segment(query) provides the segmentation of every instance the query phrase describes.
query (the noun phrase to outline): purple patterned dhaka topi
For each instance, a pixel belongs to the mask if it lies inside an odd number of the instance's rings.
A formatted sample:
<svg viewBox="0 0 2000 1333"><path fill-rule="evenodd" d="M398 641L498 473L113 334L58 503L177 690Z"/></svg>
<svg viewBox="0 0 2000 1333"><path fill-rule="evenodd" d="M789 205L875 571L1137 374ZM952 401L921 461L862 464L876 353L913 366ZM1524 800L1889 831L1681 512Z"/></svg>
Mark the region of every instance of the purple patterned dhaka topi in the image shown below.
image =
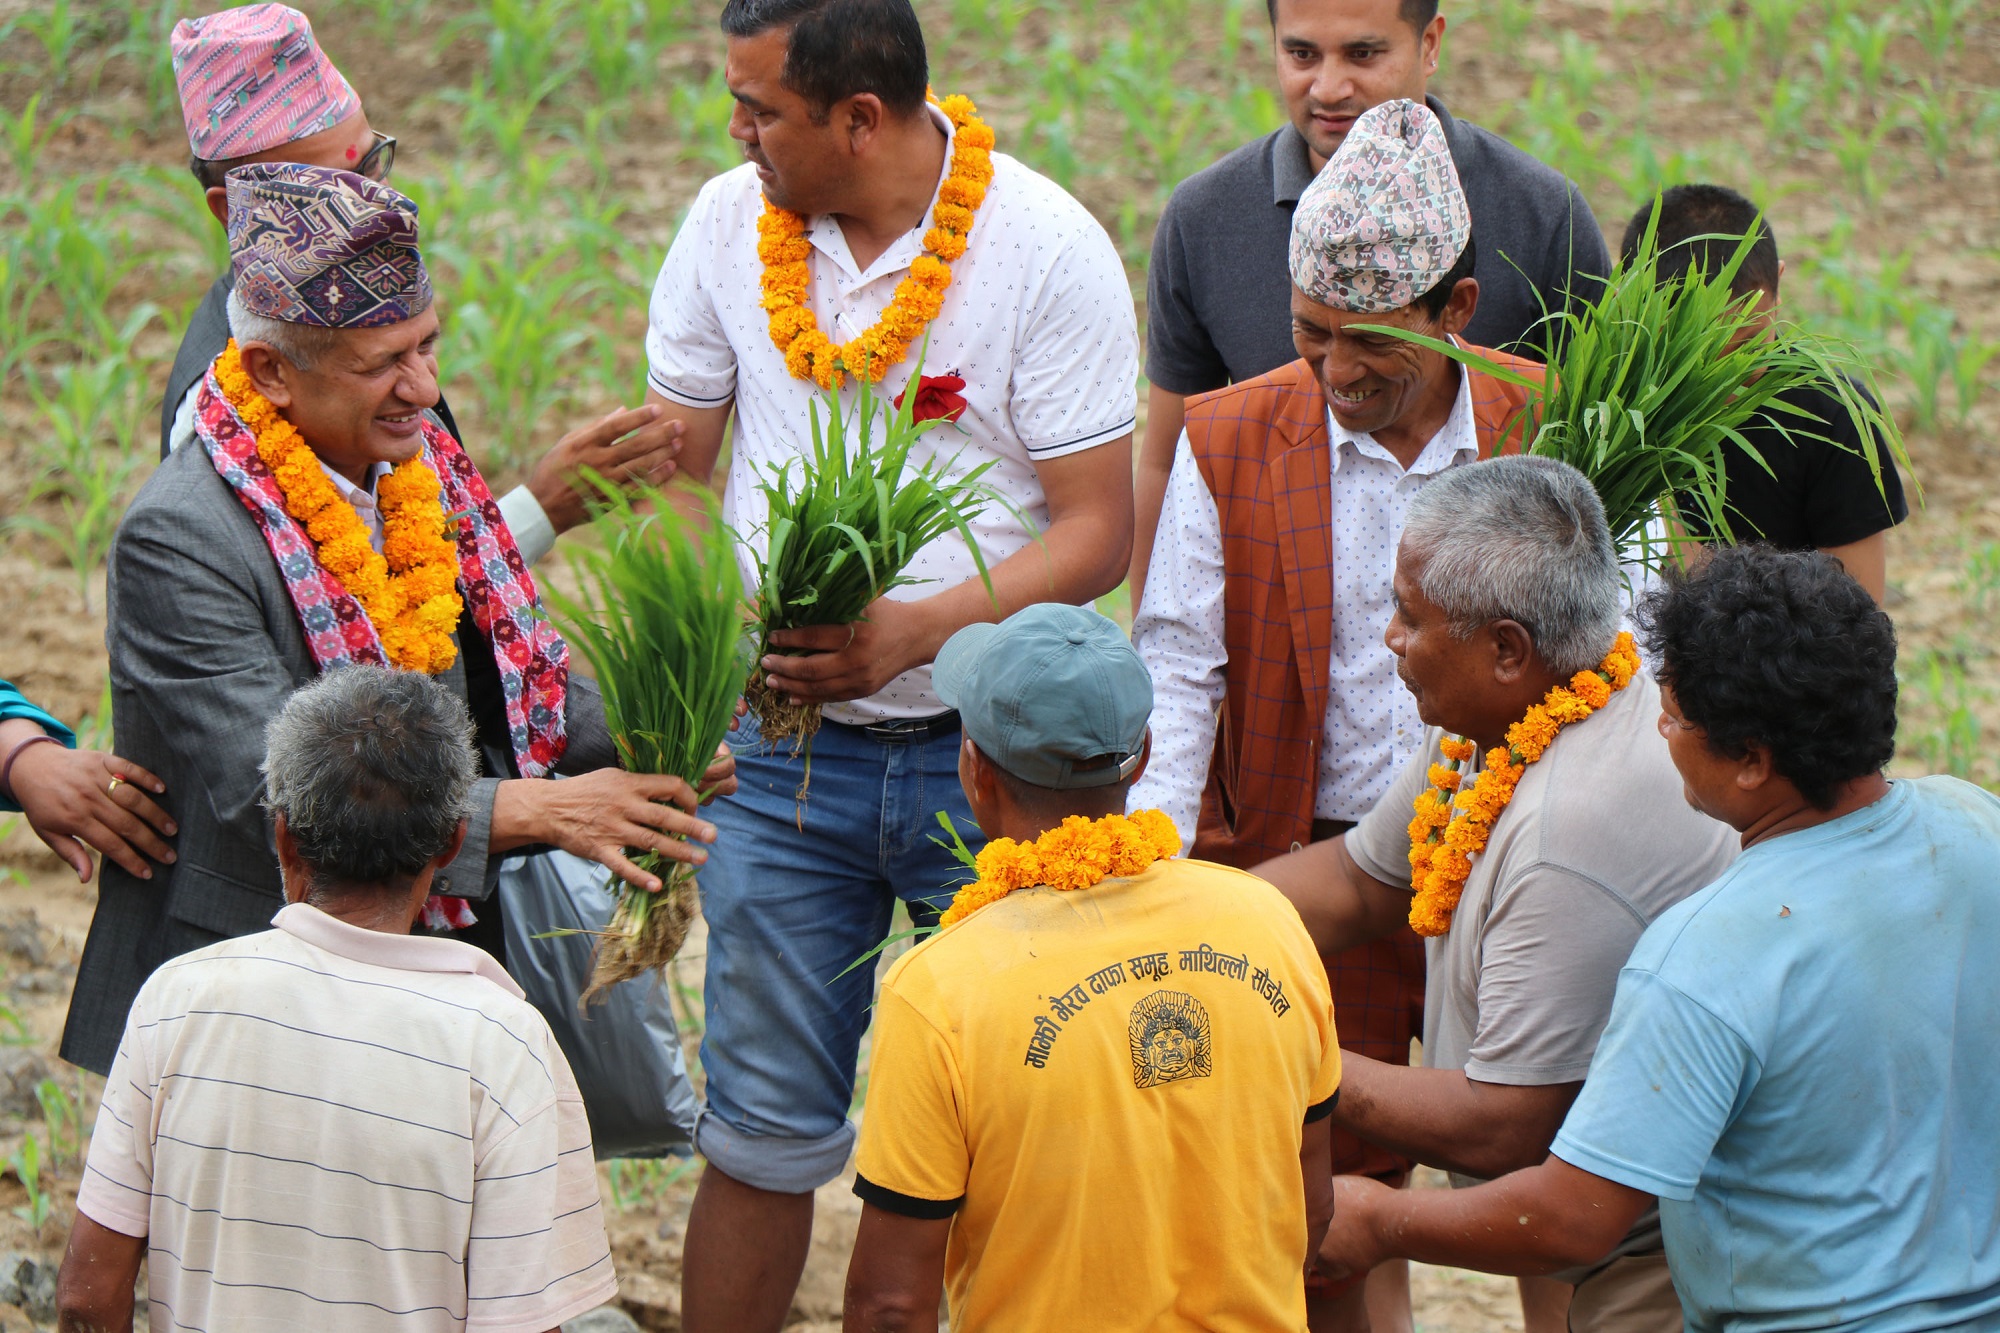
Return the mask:
<svg viewBox="0 0 2000 1333"><path fill-rule="evenodd" d="M1443 129L1435 115L1421 103L1400 99L1375 106L1355 121L1337 152L1301 196L1293 218L1288 262L1294 283L1313 302L1350 312L1379 314L1406 307L1438 284L1456 263L1472 234L1469 210Z"/></svg>
<svg viewBox="0 0 2000 1333"><path fill-rule="evenodd" d="M216 162L247 156L326 131L360 111L359 98L316 43L310 23L302 13L280 3L250 5L176 23L169 39L190 147L195 157Z"/></svg>
<svg viewBox="0 0 2000 1333"><path fill-rule="evenodd" d="M338 328L375 327L403 322L420 314L432 303L432 287L418 247L418 207L395 190L348 171L290 163L263 163L232 169L226 177L229 240L236 293L251 313L280 321Z"/></svg>

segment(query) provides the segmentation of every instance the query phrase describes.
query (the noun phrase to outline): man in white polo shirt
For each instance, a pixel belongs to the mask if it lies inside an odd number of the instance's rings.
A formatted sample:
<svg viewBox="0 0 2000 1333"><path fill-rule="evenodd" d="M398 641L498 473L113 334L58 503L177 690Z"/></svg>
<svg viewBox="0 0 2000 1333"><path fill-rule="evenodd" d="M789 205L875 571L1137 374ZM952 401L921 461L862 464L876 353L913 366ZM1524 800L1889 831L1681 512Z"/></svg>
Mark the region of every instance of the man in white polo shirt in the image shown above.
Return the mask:
<svg viewBox="0 0 2000 1333"><path fill-rule="evenodd" d="M836 381L851 412L857 371L879 371L885 396L912 387L921 350L925 376L955 375L964 411L919 440L917 454L996 464L988 476L1035 526L993 504L973 528L994 580L991 598L955 533L921 552L911 571L926 581L875 603L862 623L804 629L774 640L793 653L763 663L775 689L827 707L812 749L810 796L801 804L802 760L762 742L749 719L737 735L740 793L714 807L720 838L701 885L709 935L703 1056L709 1098L696 1135L708 1165L688 1228L681 1317L689 1333L778 1330L809 1246L813 1189L839 1175L855 1141L847 1115L872 989L871 968L846 969L883 938L897 897L923 922L958 879L957 865L930 841L940 808L973 827L957 778L958 721L931 689L930 662L952 632L1043 600L1085 604L1121 581L1132 529L1131 452L1137 358L1135 315L1121 262L1103 229L1058 187L990 148L993 136L962 98L927 107L923 34L908 0L731 0L722 13L735 136L750 162L707 183L680 229L654 291L648 340L651 391L685 424L681 469L709 481L732 411L735 421L724 505L728 522L754 539L763 518L759 466L796 458L810 445L809 404Z"/></svg>
<svg viewBox="0 0 2000 1333"><path fill-rule="evenodd" d="M139 1264L147 1260L151 1328L268 1328L549 1330L615 1296L586 1119L573 1077L546 1023L491 955L456 939L410 935L436 877L463 843L477 766L466 704L424 674L359 665L326 674L296 692L269 727L264 786L287 900L268 931L221 942L171 960L153 973L136 998L105 1089L58 1288L63 1328L130 1329Z"/></svg>

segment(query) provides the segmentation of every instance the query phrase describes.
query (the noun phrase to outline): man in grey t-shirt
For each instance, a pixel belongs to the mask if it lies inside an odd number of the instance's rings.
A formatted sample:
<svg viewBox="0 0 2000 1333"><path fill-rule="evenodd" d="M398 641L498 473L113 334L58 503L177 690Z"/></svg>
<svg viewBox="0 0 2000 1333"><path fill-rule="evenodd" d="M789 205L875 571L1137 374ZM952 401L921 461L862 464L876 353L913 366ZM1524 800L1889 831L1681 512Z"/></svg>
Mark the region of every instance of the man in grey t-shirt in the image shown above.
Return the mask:
<svg viewBox="0 0 2000 1333"><path fill-rule="evenodd" d="M1479 756L1504 745L1529 761L1473 863L1445 932L1428 940L1424 1068L1408 1069L1347 1055L1336 1123L1364 1138L1474 1181L1540 1162L1582 1084L1610 1011L1618 972L1646 925L1667 908L1711 882L1731 861L1737 843L1729 828L1688 807L1657 722L1656 696L1646 677L1607 668L1621 622L1619 564L1597 496L1580 473L1551 459L1515 457L1478 462L1437 476L1411 503L1394 574L1397 610L1386 638L1432 738L1378 806L1348 833L1260 867L1296 904L1324 957L1383 935L1412 916L1410 822L1448 735L1472 741ZM1583 1333L1679 1333L1682 1315L1665 1268L1656 1215L1649 1213L1608 1263L1578 1274L1569 1325ZM1509 730L1549 694L1588 674L1609 698L1534 755L1534 739Z"/></svg>
<svg viewBox="0 0 2000 1333"><path fill-rule="evenodd" d="M1131 587L1137 605L1187 397L1259 376L1293 360L1286 257L1292 213L1302 191L1340 146L1356 117L1397 97L1425 102L1442 123L1472 216L1480 304L1463 335L1468 342L1544 359L1537 323L1545 310L1564 310L1577 289L1587 298L1612 265L1602 233L1579 189L1556 171L1487 130L1454 118L1427 88L1437 69L1445 22L1435 0L1269 0L1276 77L1290 123L1236 150L1178 185L1156 228L1149 274L1146 373L1149 384L1147 428L1140 454Z"/></svg>

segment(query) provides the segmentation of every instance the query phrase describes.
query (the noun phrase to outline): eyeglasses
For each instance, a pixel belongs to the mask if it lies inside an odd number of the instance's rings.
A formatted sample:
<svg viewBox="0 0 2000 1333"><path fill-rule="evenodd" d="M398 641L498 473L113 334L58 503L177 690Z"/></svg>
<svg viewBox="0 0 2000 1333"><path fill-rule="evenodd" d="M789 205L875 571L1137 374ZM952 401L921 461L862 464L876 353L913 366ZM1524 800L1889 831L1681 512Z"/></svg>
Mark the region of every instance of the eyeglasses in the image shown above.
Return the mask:
<svg viewBox="0 0 2000 1333"><path fill-rule="evenodd" d="M378 183L385 183L394 168L398 140L393 136L372 130L373 144L353 168L357 173ZM223 187L229 163L192 157L189 164L191 174L204 189Z"/></svg>
<svg viewBox="0 0 2000 1333"><path fill-rule="evenodd" d="M357 173L379 183L386 182L394 166L398 140L393 136L371 129L374 144L354 168Z"/></svg>

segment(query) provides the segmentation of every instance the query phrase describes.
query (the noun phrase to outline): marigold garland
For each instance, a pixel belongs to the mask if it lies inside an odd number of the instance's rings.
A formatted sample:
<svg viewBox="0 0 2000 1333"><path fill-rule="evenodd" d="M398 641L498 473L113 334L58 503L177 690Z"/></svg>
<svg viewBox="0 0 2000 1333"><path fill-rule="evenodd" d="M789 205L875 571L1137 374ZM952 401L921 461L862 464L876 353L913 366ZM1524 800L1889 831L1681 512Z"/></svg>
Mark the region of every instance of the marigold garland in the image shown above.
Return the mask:
<svg viewBox="0 0 2000 1333"><path fill-rule="evenodd" d="M438 475L419 455L400 464L379 480L377 496L384 520L383 553L376 553L359 513L336 490L302 436L251 383L233 338L213 365L224 396L255 438L257 453L275 477L288 513L302 524L317 548L319 562L361 605L378 634L388 661L398 668L436 675L450 668L458 650L452 637L464 607L457 589L459 569L456 543L448 536Z"/></svg>
<svg viewBox="0 0 2000 1333"><path fill-rule="evenodd" d="M971 100L959 94L934 101L955 128L950 170L940 186L922 244L927 252L913 261L909 275L899 283L875 326L846 343L836 344L819 328L808 303L810 242L806 239L807 218L767 200L758 222L758 253L763 266L760 304L767 310L771 340L784 357L788 374L827 389L842 387L848 374L873 383L906 357L910 346L939 314L953 275L949 264L963 256L974 218L992 179L993 132L979 117Z"/></svg>
<svg viewBox="0 0 2000 1333"><path fill-rule="evenodd" d="M960 890L940 920L946 927L1024 887L1041 886L1061 891L1074 891L1094 886L1107 878L1138 875L1156 861L1175 855L1182 843L1172 821L1158 809L1109 815L1094 821L1082 816L1071 816L1030 843L1004 837L990 841L975 857L978 879Z"/></svg>
<svg viewBox="0 0 2000 1333"><path fill-rule="evenodd" d="M1413 896L1409 918L1412 930L1424 937L1446 934L1471 870L1471 858L1484 850L1500 812L1507 807L1527 766L1538 760L1563 727L1588 717L1631 681L1641 665L1632 636L1621 631L1610 654L1597 669L1577 673L1566 687L1556 686L1507 731L1506 745L1488 751L1484 768L1468 790L1462 788L1461 766L1475 759L1476 747L1471 741L1445 736L1440 746L1450 765L1430 765L1429 786L1416 797L1409 827Z"/></svg>

